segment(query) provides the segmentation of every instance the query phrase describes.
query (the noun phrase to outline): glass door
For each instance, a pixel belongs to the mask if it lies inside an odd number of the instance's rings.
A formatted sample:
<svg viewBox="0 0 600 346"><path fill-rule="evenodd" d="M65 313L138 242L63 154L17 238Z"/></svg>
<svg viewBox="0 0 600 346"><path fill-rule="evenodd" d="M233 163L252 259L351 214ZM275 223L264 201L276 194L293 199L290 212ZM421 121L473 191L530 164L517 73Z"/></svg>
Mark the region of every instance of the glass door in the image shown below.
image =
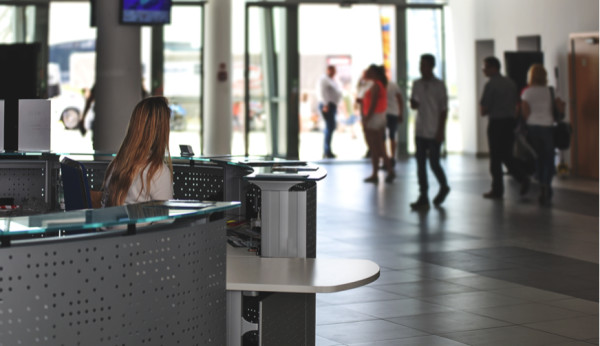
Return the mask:
<svg viewBox="0 0 600 346"><path fill-rule="evenodd" d="M203 118L202 111L203 60L204 12L203 2L190 3L173 1L171 17L171 24L164 26L162 35L158 35L162 40L162 63L152 64L163 71L153 71L152 92L156 94L162 94L169 99L171 110L171 124L170 147L173 155L179 155L179 144L191 145L197 155L202 153ZM152 58L157 58L155 53Z"/></svg>
<svg viewBox="0 0 600 346"><path fill-rule="evenodd" d="M407 82L406 99L409 100L412 90L412 86L415 81L421 78L419 66L420 62L420 56L423 54L432 54L436 60L436 65L434 69L434 75L448 84L446 78L446 61L444 23L444 14L443 7L439 6L432 7L410 7L406 8L406 42ZM408 152L415 153L415 122L416 112L408 107L409 112L407 120L408 132L407 136ZM447 136L445 144L447 149L448 144L448 134L450 134L449 128L452 117L450 110L448 116L448 124L446 130ZM448 87L449 97L449 101L451 98L451 91Z"/></svg>
<svg viewBox="0 0 600 346"><path fill-rule="evenodd" d="M340 111L338 141L346 134L351 137L356 145L338 144L341 151L349 151L348 158L361 158L366 150L358 122L353 120L352 90L363 69L371 63L386 64L392 77L404 90L406 100L410 94L412 82L420 77L418 64L421 53L430 53L437 57L436 75L447 82L445 20L444 4L433 1L408 2L382 1L381 5L363 4L360 0L350 7L344 7L325 1L318 4L298 2L293 3L246 1L243 14L234 19L234 28L240 22L239 33L245 40L234 45L234 61L232 121L234 129L232 151L234 155L271 155L290 158L319 159L323 151L318 112L311 99L318 77L324 73L324 63L342 57L347 63L339 68L340 72L351 62L349 90ZM399 134L400 153L414 152L414 114L408 112L408 126L403 124ZM458 126L456 99L456 88L449 82L448 87L450 103L448 134L460 140L460 130L450 127L454 123ZM324 13L335 16L337 25L325 31L317 24ZM334 40L326 40L340 26L343 18L347 18L351 24ZM360 23L360 33L353 35L350 30ZM326 48L317 48L320 41L330 43ZM301 68L303 81L299 79ZM300 26L303 34L299 38Z"/></svg>
<svg viewBox="0 0 600 346"><path fill-rule="evenodd" d="M90 94L96 78L96 28L92 26L91 16L92 10L90 2L50 2L49 6L48 35L48 48L49 52L48 67L48 96L51 102L51 150L55 152L73 152L75 147L77 152L93 152L92 137L92 124L95 118L94 107L90 107L86 114L84 126L85 131L78 130L77 124L85 109L86 101Z"/></svg>
<svg viewBox="0 0 600 346"><path fill-rule="evenodd" d="M298 77L299 73L297 39L297 5L279 5L248 2L245 11L245 36L243 61L233 61L239 74L239 67L243 65L243 78L234 77L234 87L233 124L234 134L233 153L247 155L266 155L293 159L298 158Z"/></svg>

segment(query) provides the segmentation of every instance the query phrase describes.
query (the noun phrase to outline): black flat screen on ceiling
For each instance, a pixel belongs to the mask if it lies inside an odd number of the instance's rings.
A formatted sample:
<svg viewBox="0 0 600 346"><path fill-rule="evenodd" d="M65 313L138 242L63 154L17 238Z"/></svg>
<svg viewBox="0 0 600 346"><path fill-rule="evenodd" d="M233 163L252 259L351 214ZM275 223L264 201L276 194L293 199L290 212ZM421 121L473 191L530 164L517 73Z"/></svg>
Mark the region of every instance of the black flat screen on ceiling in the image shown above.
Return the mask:
<svg viewBox="0 0 600 346"><path fill-rule="evenodd" d="M121 0L120 17L120 21L122 24L145 25L169 24L171 15L171 0Z"/></svg>

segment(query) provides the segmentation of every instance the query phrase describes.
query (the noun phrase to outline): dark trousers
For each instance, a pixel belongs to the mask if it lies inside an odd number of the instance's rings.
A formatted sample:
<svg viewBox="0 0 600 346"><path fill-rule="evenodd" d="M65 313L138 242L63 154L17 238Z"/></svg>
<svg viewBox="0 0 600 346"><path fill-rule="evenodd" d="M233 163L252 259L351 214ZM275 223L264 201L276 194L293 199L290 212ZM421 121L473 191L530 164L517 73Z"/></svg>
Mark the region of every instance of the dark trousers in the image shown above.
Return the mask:
<svg viewBox="0 0 600 346"><path fill-rule="evenodd" d="M518 181L522 183L527 177L522 167L517 164L513 158L514 132L516 124L516 120L512 118L505 118L501 119L490 119L487 130L490 159L490 172L492 176L492 191L494 194L503 195L504 191L503 178L503 172L502 165L504 164L507 168L509 173Z"/></svg>
<svg viewBox="0 0 600 346"><path fill-rule="evenodd" d="M553 126L528 126L528 139L538 156L536 163L536 177L541 184L550 188L553 177L555 173L555 152L553 130Z"/></svg>
<svg viewBox="0 0 600 346"><path fill-rule="evenodd" d="M336 122L337 106L332 103L328 103L328 111L326 112L323 111L323 103L319 104L319 109L325 121L325 125L326 125L324 133L324 154L332 154L331 144L333 133L336 128Z"/></svg>
<svg viewBox="0 0 600 346"><path fill-rule="evenodd" d="M428 155L429 157L430 167L434 174L441 188L448 186L446 176L440 164L440 155L441 143L433 139L424 138L420 137L416 137L416 147L417 169L420 192L421 197L427 197L428 186L427 167L426 167Z"/></svg>

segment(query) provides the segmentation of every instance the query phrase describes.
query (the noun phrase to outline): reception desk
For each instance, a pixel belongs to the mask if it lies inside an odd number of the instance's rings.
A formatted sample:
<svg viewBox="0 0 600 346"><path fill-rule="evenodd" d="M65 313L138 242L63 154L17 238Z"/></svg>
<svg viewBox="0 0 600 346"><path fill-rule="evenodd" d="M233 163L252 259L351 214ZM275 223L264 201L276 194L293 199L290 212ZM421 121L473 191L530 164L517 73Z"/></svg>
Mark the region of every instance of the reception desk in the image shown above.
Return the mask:
<svg viewBox="0 0 600 346"><path fill-rule="evenodd" d="M213 345L311 346L315 344L315 294L338 292L367 284L379 278L379 267L371 261L348 259L317 259L317 183L328 175L322 167L301 161L263 160L252 158L222 157L203 158L173 157L174 199L216 201L200 208L181 208L160 204L142 204L122 207L57 213L61 206L59 154L14 153L0 156L0 178L34 188L0 187L0 197L11 195L22 208L11 214L28 216L0 219L1 241L4 248L0 249L0 344L5 340L20 341L42 340L53 345L155 344L164 345ZM258 230L258 246L249 253L246 248L230 249L226 258L227 231L226 220ZM111 154L102 161L98 155L72 155L66 155L85 164L91 189L100 190ZM29 305L18 304L31 301Z"/></svg>
<svg viewBox="0 0 600 346"><path fill-rule="evenodd" d="M0 236L4 245L0 250L0 345L7 345L212 345L221 346L226 343L226 225L222 213L239 207L239 202L210 202L197 207L174 207L162 202L150 202L119 207L18 217L0 218Z"/></svg>

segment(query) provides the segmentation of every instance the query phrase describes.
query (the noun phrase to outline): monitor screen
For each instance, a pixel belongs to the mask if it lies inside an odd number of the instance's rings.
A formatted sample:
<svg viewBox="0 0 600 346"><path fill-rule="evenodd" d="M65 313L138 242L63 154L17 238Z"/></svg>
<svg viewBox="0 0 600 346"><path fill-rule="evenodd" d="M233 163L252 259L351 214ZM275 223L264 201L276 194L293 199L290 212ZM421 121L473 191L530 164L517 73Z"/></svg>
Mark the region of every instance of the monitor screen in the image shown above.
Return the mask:
<svg viewBox="0 0 600 346"><path fill-rule="evenodd" d="M170 24L170 18L171 0L121 0L121 13L120 17L121 23L126 24L150 25L163 24Z"/></svg>

